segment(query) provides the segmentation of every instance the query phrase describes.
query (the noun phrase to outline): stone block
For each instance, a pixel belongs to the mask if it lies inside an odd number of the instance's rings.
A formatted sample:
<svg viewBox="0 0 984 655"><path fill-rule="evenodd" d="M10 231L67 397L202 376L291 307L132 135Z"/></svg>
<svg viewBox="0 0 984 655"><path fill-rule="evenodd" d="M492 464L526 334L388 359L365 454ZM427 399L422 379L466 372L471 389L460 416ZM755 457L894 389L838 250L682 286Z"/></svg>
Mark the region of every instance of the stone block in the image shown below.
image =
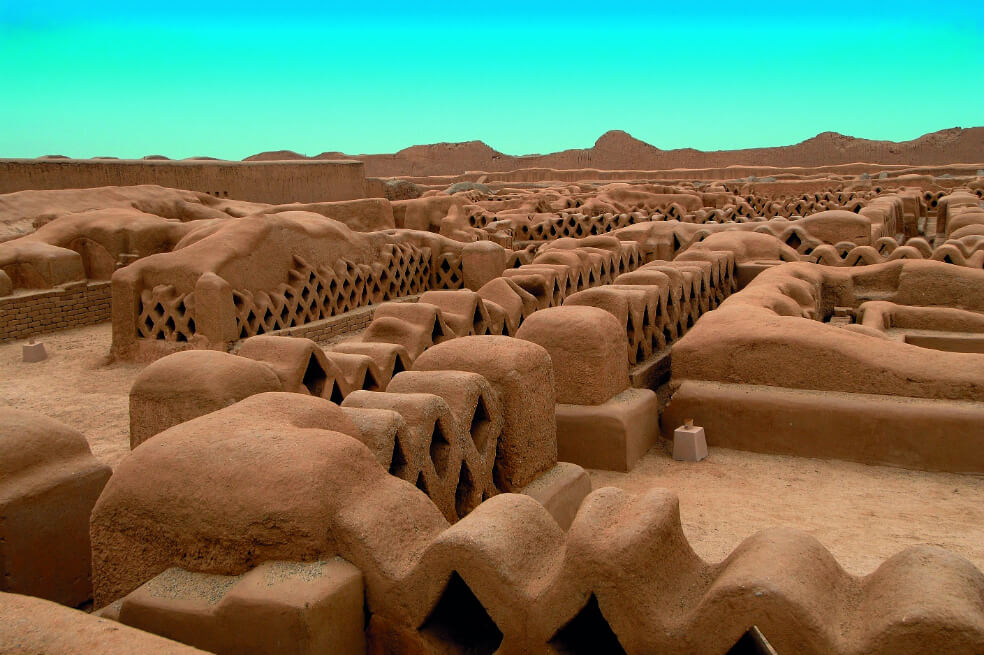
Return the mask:
<svg viewBox="0 0 984 655"><path fill-rule="evenodd" d="M696 462L708 457L708 451L704 428L689 423L674 429L673 459L680 461Z"/></svg>
<svg viewBox="0 0 984 655"><path fill-rule="evenodd" d="M24 344L22 347L22 357L24 362L29 363L34 363L46 360L47 359L47 355L44 344L40 342Z"/></svg>

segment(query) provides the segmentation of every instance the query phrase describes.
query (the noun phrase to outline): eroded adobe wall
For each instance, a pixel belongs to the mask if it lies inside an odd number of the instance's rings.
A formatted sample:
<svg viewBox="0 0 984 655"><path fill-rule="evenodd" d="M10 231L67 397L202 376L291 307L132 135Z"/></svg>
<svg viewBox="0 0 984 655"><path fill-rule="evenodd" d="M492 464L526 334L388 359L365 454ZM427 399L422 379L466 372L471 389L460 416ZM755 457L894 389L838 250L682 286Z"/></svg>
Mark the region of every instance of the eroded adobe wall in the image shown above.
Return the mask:
<svg viewBox="0 0 984 655"><path fill-rule="evenodd" d="M415 295L432 288L460 288L463 283L461 243L427 232L403 230L355 233L343 224L308 212L285 212L281 214L256 216L247 222L232 222L188 247L142 259L114 273L114 352L128 358L139 350L180 349L187 343L218 346L259 334L300 326L388 300ZM353 317L346 329L354 328L359 317Z"/></svg>
<svg viewBox="0 0 984 655"><path fill-rule="evenodd" d="M750 625L758 625L781 652L824 653L977 652L984 641L984 618L977 603L984 579L968 562L938 549L923 546L899 553L866 579L847 575L819 543L800 533L779 529L760 533L743 542L723 563L710 564L695 555L681 529L677 498L659 489L637 496L612 489L598 489L585 498L566 531L543 506L505 486L475 508L472 495L488 468L458 466L463 459L446 454L475 436L475 403L446 409L420 372L441 377L445 393L464 369L492 380L527 381L529 388L548 389L554 385L534 379L528 356L512 353L516 340L501 336L465 336L502 327L511 311L519 319L596 288L582 299L613 314L619 327L657 340L664 329L682 331L732 291L735 250L698 249L678 261L641 263L634 248L597 237L575 249L551 248L475 293L463 290L426 294L412 313L380 312L376 327L388 323L420 338L411 374L400 373L385 391L354 391L341 406L296 394L256 394L234 405L171 427L166 438L150 438L125 460L92 517L98 605L119 599L171 566L236 576L267 560L343 557L365 574L369 641L375 652L572 652L578 634L609 635L609 642L594 652L725 653ZM855 283L841 295L893 290L900 302L930 288L938 298L944 280L978 273L926 261L826 273ZM785 318L821 316L824 275L808 263L795 263L805 279L782 280L780 299L761 293L778 268L743 293ZM503 415L498 449L522 443L522 462L545 452L528 437L549 434L545 429L518 429L529 413L549 418L551 403L524 393L505 393L501 409L486 401L487 416ZM201 491L206 464L217 480L248 480L249 502L227 496L232 483ZM299 477L313 482L298 507L284 507ZM189 501L209 495L199 517L180 511ZM885 273L904 268L939 274L911 279ZM386 431L379 418L357 417L365 411L391 413ZM769 234L746 234L777 249L782 244ZM475 371L474 357L495 363L498 370ZM296 357L295 378L300 378L309 357ZM454 487L456 503L438 501ZM265 524L256 517L273 515L277 523ZM606 357L633 356L613 349ZM384 336L380 328L364 336Z"/></svg>
<svg viewBox="0 0 984 655"><path fill-rule="evenodd" d="M438 652L527 653L578 652L578 635L609 640L593 652L725 653L751 625L757 625L781 653L978 653L984 643L984 619L979 602L984 576L966 560L938 548L922 545L901 552L864 579L847 574L819 542L800 532L779 528L761 532L744 541L721 564L706 563L694 553L680 525L678 499L658 488L639 495L607 487L587 495L568 530L561 528L541 504L521 493L498 493L456 521L447 520L424 490L380 465L352 411L318 398L276 393L259 395L177 426L136 448L117 470L93 511L91 526L97 607L122 598L170 567L232 576L270 560L313 561L340 556L364 573L370 652ZM493 339L505 351L515 339L485 336L444 344L439 375L451 380L481 344ZM425 402L442 404L414 381L399 392L372 394L395 402L409 424ZM515 410L487 406L490 417L501 411L505 421L516 410L550 414L542 399L517 396ZM533 381L531 370L518 369L505 358L510 379ZM447 423L463 432L469 413ZM297 479L310 482L299 494ZM433 430L433 417L419 423Z"/></svg>
<svg viewBox="0 0 984 655"><path fill-rule="evenodd" d="M0 194L32 189L36 190L82 188L152 184L207 193L218 197L272 203L335 201L366 197L364 167L359 161L267 162L189 161L93 160L60 160L2 159L0 163Z"/></svg>
<svg viewBox="0 0 984 655"><path fill-rule="evenodd" d="M83 650L109 655L131 655L136 652L145 655L208 655L204 651L80 611L34 597L0 592L0 613L4 618L4 630L0 631L0 653L45 653L49 655L73 655Z"/></svg>

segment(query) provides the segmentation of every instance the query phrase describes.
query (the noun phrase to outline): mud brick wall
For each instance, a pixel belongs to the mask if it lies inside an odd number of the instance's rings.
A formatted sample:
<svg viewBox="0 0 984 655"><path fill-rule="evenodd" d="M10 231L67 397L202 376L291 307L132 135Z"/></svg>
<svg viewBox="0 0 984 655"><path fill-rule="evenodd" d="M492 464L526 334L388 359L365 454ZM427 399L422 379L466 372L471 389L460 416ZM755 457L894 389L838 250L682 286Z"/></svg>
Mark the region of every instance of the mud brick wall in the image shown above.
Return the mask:
<svg viewBox="0 0 984 655"><path fill-rule="evenodd" d="M267 333L273 335L300 337L307 338L321 344L327 344L340 340L344 337L365 329L371 322L377 305L368 305L333 317ZM392 300L388 302L415 302L419 299L419 295L412 295Z"/></svg>
<svg viewBox="0 0 984 655"><path fill-rule="evenodd" d="M75 327L90 325L111 320L111 294L109 281L74 284L68 287L0 298L0 343Z"/></svg>
<svg viewBox="0 0 984 655"><path fill-rule="evenodd" d="M37 190L84 188L149 184L208 193L219 197L278 204L284 203L347 200L366 197L364 166L361 161L271 161L241 162L196 160L192 161L92 160L60 159L52 160L16 159L0 159L0 194L30 189Z"/></svg>

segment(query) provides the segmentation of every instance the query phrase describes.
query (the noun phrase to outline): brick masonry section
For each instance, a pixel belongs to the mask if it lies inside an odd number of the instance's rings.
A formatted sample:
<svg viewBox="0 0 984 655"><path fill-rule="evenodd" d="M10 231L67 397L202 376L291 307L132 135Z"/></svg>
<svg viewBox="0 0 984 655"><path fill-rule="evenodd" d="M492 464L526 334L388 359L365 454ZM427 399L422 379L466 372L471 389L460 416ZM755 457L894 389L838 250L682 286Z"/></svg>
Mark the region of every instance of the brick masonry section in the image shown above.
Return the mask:
<svg viewBox="0 0 984 655"><path fill-rule="evenodd" d="M6 342L61 330L100 323L111 320L111 293L109 281L72 284L62 288L0 298L0 342Z"/></svg>

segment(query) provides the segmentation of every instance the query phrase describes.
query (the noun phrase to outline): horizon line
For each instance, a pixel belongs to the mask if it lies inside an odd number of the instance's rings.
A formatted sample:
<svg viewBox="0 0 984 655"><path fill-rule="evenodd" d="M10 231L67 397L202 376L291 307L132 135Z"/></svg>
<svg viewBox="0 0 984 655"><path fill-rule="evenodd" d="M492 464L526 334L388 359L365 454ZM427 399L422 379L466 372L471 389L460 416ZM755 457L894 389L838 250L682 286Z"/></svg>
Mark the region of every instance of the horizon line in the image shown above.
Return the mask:
<svg viewBox="0 0 984 655"><path fill-rule="evenodd" d="M204 160L231 161L246 161L251 157L278 152L292 153L307 159L314 159L327 153L343 155L347 158L393 155L415 148L449 145L481 144L498 154L517 159L532 157L541 157L579 150L593 150L604 136L614 133L622 133L632 139L662 152L692 151L702 153L738 152L745 151L795 147L824 135L835 135L856 141L901 144L913 142L930 135L957 130L964 131L984 128L984 125L974 125L969 127L953 126L924 132L912 138L899 140L887 139L878 139L846 134L833 130L824 130L798 141L776 145L767 145L707 150L688 146L676 148L663 148L638 137L623 129L611 129L604 132L588 146L563 148L544 152L513 154L498 149L483 139L472 139L460 141L435 141L428 143L416 143L390 151L351 153L335 150L323 150L311 156L290 148L273 148L254 152L239 159L230 159L209 155L193 155L185 157L172 157L158 153L152 153L137 157L126 157L110 155L95 155L87 157L76 157L54 153L48 153L31 157L6 157L0 155L2 159L42 159L103 160L140 161L150 158L164 158L171 161Z"/></svg>

